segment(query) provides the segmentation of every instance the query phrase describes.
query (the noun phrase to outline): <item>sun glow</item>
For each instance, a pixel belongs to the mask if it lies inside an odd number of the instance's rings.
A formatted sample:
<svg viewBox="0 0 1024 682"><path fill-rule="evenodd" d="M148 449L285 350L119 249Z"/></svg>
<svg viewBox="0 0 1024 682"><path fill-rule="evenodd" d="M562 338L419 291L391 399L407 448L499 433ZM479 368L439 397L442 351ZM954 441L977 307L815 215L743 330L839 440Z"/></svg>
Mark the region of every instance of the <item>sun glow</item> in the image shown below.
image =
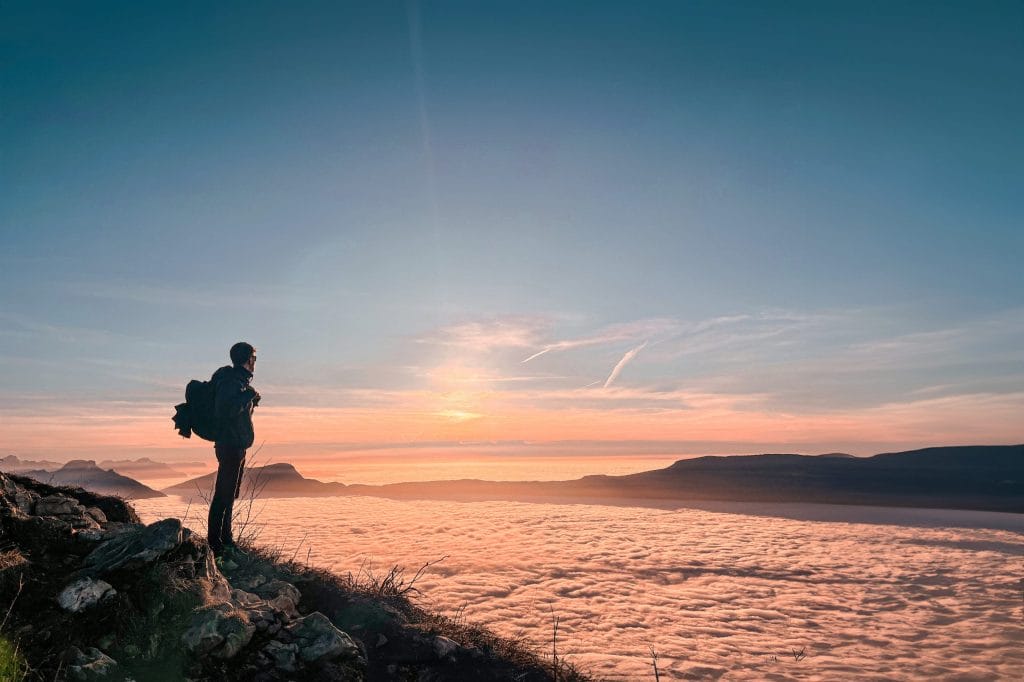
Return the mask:
<svg viewBox="0 0 1024 682"><path fill-rule="evenodd" d="M484 417L484 415L477 413L461 410L454 410L451 409L438 412L437 415L453 422L464 422L479 419Z"/></svg>

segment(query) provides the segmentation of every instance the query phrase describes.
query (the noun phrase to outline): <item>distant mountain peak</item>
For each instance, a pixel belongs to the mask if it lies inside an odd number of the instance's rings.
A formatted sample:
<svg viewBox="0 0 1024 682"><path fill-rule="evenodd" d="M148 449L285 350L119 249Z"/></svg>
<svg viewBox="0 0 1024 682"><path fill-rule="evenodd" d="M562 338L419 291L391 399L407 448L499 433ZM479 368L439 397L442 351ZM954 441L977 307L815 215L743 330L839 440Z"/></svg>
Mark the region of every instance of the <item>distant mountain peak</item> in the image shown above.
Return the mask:
<svg viewBox="0 0 1024 682"><path fill-rule="evenodd" d="M275 463L262 466L246 466L243 476L243 490L247 484L260 491L258 495L265 497L326 496L341 494L346 487L342 482L326 482L304 477L291 463ZM214 472L173 485L163 490L167 493L186 496L195 495L197 490L209 490L213 488L217 473Z"/></svg>
<svg viewBox="0 0 1024 682"><path fill-rule="evenodd" d="M286 476L300 478L304 478L291 463L275 463L266 465L262 469L267 474L277 476Z"/></svg>
<svg viewBox="0 0 1024 682"><path fill-rule="evenodd" d="M79 469L99 469L95 460L70 460L61 468L66 470Z"/></svg>

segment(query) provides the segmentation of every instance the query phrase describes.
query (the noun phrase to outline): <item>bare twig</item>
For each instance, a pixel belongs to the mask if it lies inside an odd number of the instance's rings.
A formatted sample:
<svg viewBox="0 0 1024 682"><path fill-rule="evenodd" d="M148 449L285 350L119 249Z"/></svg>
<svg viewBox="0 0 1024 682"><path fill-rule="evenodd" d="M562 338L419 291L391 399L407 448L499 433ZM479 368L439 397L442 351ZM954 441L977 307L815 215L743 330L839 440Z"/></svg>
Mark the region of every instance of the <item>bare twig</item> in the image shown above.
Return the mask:
<svg viewBox="0 0 1024 682"><path fill-rule="evenodd" d="M649 645L650 654L652 662L651 665L652 665L655 677L655 682L660 682L660 675L659 671L658 662L660 656L656 650L651 646Z"/></svg>
<svg viewBox="0 0 1024 682"><path fill-rule="evenodd" d="M465 610L468 605L468 601L459 606L456 610L451 620L456 626L460 626L465 624Z"/></svg>
<svg viewBox="0 0 1024 682"><path fill-rule="evenodd" d="M308 531L306 531L296 547L290 561L292 563L294 563L303 542L305 542L308 537Z"/></svg>
<svg viewBox="0 0 1024 682"><path fill-rule="evenodd" d="M19 574L17 590L7 610L2 622L0 622L0 631L4 628L13 610L14 606L22 591L24 584L23 575Z"/></svg>
<svg viewBox="0 0 1024 682"><path fill-rule="evenodd" d="M558 682L559 672L561 666L557 650L557 639L558 629L561 618L554 614L553 607L549 607L552 615L552 665L554 682Z"/></svg>
<svg viewBox="0 0 1024 682"><path fill-rule="evenodd" d="M441 562L448 558L449 555L443 555L441 558L426 562L415 574L409 583L407 591L412 590L414 585L422 576L427 569L433 565Z"/></svg>

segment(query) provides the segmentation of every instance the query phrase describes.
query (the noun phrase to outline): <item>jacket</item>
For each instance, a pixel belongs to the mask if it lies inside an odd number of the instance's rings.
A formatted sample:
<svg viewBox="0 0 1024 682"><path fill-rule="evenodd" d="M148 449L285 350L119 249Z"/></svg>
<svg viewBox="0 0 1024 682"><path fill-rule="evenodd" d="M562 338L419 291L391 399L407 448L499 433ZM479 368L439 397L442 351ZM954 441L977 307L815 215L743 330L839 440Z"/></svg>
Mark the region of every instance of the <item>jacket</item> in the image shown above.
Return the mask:
<svg viewBox="0 0 1024 682"><path fill-rule="evenodd" d="M251 447L254 441L254 430L252 421L254 390L249 386L253 375L243 367L223 366L211 376L215 396L214 409L219 427L218 436L215 445L243 449Z"/></svg>

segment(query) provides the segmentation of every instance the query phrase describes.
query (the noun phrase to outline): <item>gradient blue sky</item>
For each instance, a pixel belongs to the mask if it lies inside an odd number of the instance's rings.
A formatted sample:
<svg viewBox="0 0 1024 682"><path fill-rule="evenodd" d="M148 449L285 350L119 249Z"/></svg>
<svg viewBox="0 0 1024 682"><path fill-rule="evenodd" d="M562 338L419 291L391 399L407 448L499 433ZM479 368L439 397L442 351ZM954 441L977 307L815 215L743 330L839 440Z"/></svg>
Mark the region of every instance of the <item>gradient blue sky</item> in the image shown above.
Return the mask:
<svg viewBox="0 0 1024 682"><path fill-rule="evenodd" d="M257 381L266 397L263 434L277 457L465 442L548 443L549 452L721 452L771 449L872 451L913 445L1023 441L1017 419L1024 405L1024 209L1024 6L1019 2L938 3L544 2L300 3L12 3L0 8L0 451L37 455L145 453L193 457L200 444L176 440L166 420L188 377L208 375L241 337L260 347Z"/></svg>

